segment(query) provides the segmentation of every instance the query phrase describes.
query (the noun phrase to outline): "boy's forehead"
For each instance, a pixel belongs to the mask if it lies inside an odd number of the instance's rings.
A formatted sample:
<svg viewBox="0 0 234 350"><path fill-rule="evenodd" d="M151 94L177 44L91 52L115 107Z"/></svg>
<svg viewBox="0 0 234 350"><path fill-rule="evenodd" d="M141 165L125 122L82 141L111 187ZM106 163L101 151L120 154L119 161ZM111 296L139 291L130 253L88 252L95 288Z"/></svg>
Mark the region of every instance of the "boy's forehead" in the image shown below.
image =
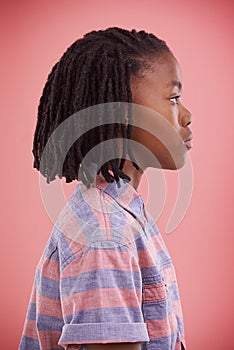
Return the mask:
<svg viewBox="0 0 234 350"><path fill-rule="evenodd" d="M179 91L182 89L182 84L181 73L179 65L177 61L172 57L165 57L165 59L158 60L157 58L151 62L151 65L149 69L145 71L141 77L137 77L132 79L132 88L136 90L139 88L143 88L152 87L156 88L156 87L165 89L173 87L178 87Z"/></svg>
<svg viewBox="0 0 234 350"><path fill-rule="evenodd" d="M182 85L181 81L177 80L172 80L168 82L166 86L167 88L176 86L176 88L177 86L180 92L182 89Z"/></svg>

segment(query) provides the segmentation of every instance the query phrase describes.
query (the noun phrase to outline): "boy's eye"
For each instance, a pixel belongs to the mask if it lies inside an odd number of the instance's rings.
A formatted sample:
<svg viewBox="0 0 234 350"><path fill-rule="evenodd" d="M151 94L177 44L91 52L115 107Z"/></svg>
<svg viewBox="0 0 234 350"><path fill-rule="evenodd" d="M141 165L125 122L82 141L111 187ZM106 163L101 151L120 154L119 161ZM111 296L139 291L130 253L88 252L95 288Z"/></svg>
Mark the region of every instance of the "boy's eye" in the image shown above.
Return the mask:
<svg viewBox="0 0 234 350"><path fill-rule="evenodd" d="M178 104L178 100L179 100L181 96L180 95L170 98L170 101L176 104Z"/></svg>

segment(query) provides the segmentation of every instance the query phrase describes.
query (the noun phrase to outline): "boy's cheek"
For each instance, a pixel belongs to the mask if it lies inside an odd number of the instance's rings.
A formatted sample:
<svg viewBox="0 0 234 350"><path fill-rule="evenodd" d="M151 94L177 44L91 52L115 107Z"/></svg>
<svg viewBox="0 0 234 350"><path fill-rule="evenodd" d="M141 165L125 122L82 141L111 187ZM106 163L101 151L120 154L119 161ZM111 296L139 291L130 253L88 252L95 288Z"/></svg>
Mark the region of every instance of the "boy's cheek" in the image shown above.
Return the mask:
<svg viewBox="0 0 234 350"><path fill-rule="evenodd" d="M181 168L185 162L186 147L184 146L180 137L177 132L174 135L174 137L161 140L146 131L142 131L141 133L135 134L134 140L131 143L131 147L133 151L137 161L139 165L142 169L149 167L169 169L173 170Z"/></svg>

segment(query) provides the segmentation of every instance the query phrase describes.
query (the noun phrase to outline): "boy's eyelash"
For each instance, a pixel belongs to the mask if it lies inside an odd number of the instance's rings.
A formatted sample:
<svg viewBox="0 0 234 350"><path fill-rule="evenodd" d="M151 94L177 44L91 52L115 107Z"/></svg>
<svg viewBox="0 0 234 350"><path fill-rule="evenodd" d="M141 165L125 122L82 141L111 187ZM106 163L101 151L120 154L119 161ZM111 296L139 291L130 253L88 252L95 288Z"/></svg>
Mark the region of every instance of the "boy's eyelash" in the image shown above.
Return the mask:
<svg viewBox="0 0 234 350"><path fill-rule="evenodd" d="M172 100L174 99L177 101L174 103L177 103L179 98L181 97L181 95L177 95L177 96L172 97L171 96L170 101ZM174 101L172 101L172 102L173 102Z"/></svg>

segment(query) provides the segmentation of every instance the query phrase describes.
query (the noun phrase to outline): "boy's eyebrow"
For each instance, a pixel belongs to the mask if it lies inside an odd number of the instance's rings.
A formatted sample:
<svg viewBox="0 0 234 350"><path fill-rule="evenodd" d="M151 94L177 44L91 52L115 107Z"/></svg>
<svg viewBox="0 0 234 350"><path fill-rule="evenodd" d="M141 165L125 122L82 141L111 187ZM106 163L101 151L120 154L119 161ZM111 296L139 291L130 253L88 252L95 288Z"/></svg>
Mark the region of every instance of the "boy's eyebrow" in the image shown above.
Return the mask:
<svg viewBox="0 0 234 350"><path fill-rule="evenodd" d="M179 89L180 92L182 89L182 83L179 81L175 80L171 80L166 86L167 87L173 86L177 86Z"/></svg>

